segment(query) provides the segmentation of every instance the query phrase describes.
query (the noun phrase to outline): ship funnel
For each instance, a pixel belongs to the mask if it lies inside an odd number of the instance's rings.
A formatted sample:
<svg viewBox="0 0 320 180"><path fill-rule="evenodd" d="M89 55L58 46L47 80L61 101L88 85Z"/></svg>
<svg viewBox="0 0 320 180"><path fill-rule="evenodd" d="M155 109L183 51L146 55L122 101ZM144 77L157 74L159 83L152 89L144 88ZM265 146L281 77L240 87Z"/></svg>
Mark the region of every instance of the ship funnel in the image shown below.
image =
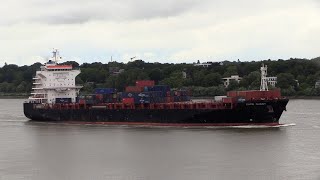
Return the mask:
<svg viewBox="0 0 320 180"><path fill-rule="evenodd" d="M268 84L267 73L267 65L262 64L262 67L260 68L261 72L261 82L260 91L268 91L268 86L267 82Z"/></svg>

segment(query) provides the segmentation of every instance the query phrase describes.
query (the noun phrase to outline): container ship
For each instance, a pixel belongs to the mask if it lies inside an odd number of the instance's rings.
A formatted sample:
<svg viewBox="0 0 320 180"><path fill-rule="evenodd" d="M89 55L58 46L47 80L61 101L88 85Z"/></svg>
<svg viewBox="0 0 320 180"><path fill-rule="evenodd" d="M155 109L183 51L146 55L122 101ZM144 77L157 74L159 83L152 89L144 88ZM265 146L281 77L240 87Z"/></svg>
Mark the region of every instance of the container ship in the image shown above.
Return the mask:
<svg viewBox="0 0 320 180"><path fill-rule="evenodd" d="M24 113L26 117L34 121L66 122L73 123L85 123L115 125L179 126L232 126L255 125L262 125L275 126L280 125L279 120L288 103L288 99L281 96L279 89L272 90L268 90L267 79L267 66L262 65L261 70L261 85L260 90L240 91L234 91L228 92L226 96L218 96L209 101L195 101L191 100L189 91L185 90L171 90L170 86L162 85L155 85L155 81L147 80L136 81L136 85L126 87L125 92L119 92L113 88L101 88L95 89L93 93L89 95L80 95L79 93L82 86L76 85L75 80L76 76L80 74L80 69L76 69L69 65L61 65L57 63L61 58L57 50L53 50L53 57L39 69L33 79L34 81L31 95L28 100L24 104Z"/></svg>

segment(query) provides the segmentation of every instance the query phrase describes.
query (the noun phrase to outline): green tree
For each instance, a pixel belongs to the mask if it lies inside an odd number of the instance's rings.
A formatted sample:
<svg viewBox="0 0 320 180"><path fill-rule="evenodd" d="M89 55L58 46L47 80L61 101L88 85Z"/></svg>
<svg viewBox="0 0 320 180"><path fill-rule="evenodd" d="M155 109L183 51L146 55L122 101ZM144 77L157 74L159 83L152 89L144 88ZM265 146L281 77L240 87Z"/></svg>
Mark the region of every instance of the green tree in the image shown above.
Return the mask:
<svg viewBox="0 0 320 180"><path fill-rule="evenodd" d="M193 74L193 84L196 86L203 86L205 84L204 77L205 79L205 74L204 70L201 70Z"/></svg>
<svg viewBox="0 0 320 180"><path fill-rule="evenodd" d="M291 87L295 87L297 84L295 80L293 75L289 73L281 73L277 75L277 87L284 88L282 89L287 89Z"/></svg>
<svg viewBox="0 0 320 180"><path fill-rule="evenodd" d="M4 80L4 76L1 72L0 74L0 82L1 84Z"/></svg>
<svg viewBox="0 0 320 180"><path fill-rule="evenodd" d="M207 96L219 96L224 95L226 94L226 90L224 86L222 85L218 85L220 86L216 86L210 87L208 89Z"/></svg>
<svg viewBox="0 0 320 180"><path fill-rule="evenodd" d="M80 66L79 63L78 63L74 61L67 61L60 64L65 65L72 65L72 67L76 68Z"/></svg>
<svg viewBox="0 0 320 180"><path fill-rule="evenodd" d="M154 69L152 69L149 74L150 79L155 81L157 82L161 81L164 77L164 75L162 71L160 70L162 69L156 68Z"/></svg>
<svg viewBox="0 0 320 180"><path fill-rule="evenodd" d="M226 71L223 76L226 77L230 77L232 75L238 75L237 67L233 65L232 66L228 66L226 70Z"/></svg>
<svg viewBox="0 0 320 180"><path fill-rule="evenodd" d="M209 73L211 74L207 74L204 79L204 83L203 81L204 86L208 87L211 86L217 86L221 84L222 82L222 78L220 74L218 73Z"/></svg>
<svg viewBox="0 0 320 180"><path fill-rule="evenodd" d="M290 87L281 89L281 91L282 95L287 96L294 96L296 93L295 89L291 86Z"/></svg>
<svg viewBox="0 0 320 180"><path fill-rule="evenodd" d="M251 72L248 76L242 77L244 78L240 81L239 86L246 89L259 89L260 87L260 81L261 77L260 72L256 71Z"/></svg>
<svg viewBox="0 0 320 180"><path fill-rule="evenodd" d="M110 75L112 76L108 76L105 82L105 87L115 88L115 83L117 79L117 78L118 77L114 76Z"/></svg>
<svg viewBox="0 0 320 180"><path fill-rule="evenodd" d="M81 78L80 76L77 76L75 80L76 84L79 85L77 84L81 85L85 83L84 82Z"/></svg>
<svg viewBox="0 0 320 180"><path fill-rule="evenodd" d="M170 86L174 88L180 88L182 87L184 83L184 79L182 77L182 73L180 72L174 72L176 73L172 73L170 77L164 79L159 83L164 84L165 84Z"/></svg>
<svg viewBox="0 0 320 180"><path fill-rule="evenodd" d="M238 82L234 80L230 80L230 82L227 88L227 92L228 91L236 90L239 86L239 83Z"/></svg>
<svg viewBox="0 0 320 180"><path fill-rule="evenodd" d="M27 92L27 83L24 81L23 81L17 86L16 91L22 93L23 92Z"/></svg>

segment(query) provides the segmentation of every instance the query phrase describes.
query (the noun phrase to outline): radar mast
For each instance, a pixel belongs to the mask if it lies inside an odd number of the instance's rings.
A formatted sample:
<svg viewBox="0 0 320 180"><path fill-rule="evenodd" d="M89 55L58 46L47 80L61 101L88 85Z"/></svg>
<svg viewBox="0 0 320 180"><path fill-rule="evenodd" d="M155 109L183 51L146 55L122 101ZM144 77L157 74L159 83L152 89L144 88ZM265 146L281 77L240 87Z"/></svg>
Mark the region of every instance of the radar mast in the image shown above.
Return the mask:
<svg viewBox="0 0 320 180"><path fill-rule="evenodd" d="M268 91L268 86L267 82L268 84L267 73L267 65L262 64L262 67L260 68L261 72L261 82L260 91Z"/></svg>

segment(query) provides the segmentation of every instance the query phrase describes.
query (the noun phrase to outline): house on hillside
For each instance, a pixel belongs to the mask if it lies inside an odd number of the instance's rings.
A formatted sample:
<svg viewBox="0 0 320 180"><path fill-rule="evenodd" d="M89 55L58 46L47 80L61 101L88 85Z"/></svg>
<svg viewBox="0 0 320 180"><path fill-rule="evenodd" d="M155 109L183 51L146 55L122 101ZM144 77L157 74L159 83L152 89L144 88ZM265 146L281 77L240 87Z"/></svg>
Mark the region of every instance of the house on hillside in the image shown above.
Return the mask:
<svg viewBox="0 0 320 180"><path fill-rule="evenodd" d="M269 85L273 87L275 87L277 83L277 77L267 77L268 86Z"/></svg>
<svg viewBox="0 0 320 180"><path fill-rule="evenodd" d="M235 81L239 83L241 80L243 78L238 76L240 75L233 75L230 77L221 78L223 79L224 86L227 87L229 86L230 82L234 80Z"/></svg>
<svg viewBox="0 0 320 180"><path fill-rule="evenodd" d="M123 70L125 69L120 69L119 67L109 67L109 74L113 75L117 75L125 71Z"/></svg>
<svg viewBox="0 0 320 180"><path fill-rule="evenodd" d="M182 78L185 79L187 78L187 74L186 71L182 71Z"/></svg>
<svg viewBox="0 0 320 180"><path fill-rule="evenodd" d="M200 63L200 60L198 60L197 63L194 63L194 66L199 66L197 67L201 66L199 67L205 67L206 68L212 65L212 62L210 62Z"/></svg>
<svg viewBox="0 0 320 180"><path fill-rule="evenodd" d="M317 80L315 83L315 88L320 88L320 80Z"/></svg>

